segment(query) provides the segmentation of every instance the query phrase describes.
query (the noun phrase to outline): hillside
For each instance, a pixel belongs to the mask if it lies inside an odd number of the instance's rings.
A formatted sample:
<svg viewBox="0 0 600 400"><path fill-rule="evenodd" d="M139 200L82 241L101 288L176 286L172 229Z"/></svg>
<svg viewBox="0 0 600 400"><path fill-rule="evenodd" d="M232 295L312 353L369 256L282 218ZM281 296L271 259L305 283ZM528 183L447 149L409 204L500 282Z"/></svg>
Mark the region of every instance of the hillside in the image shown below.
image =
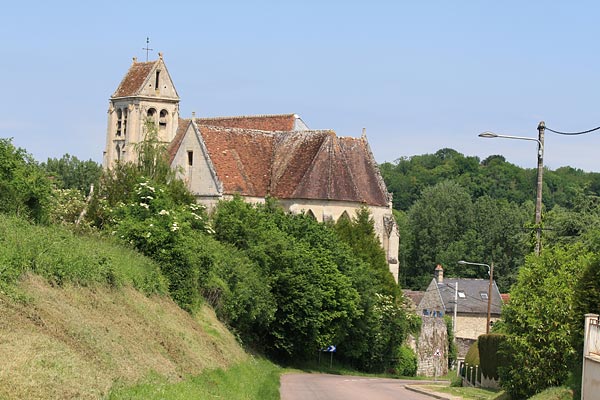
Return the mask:
<svg viewBox="0 0 600 400"><path fill-rule="evenodd" d="M15 300L4 294L0 295L0 353L2 357L0 364L0 398L14 399L67 398L95 399L105 397L114 385L130 385L153 373L166 377L171 381L177 381L189 374L198 374L204 369L226 367L245 360L247 356L224 326L216 318L208 307L203 307L194 317L183 311L166 296L156 295L148 297L130 287L115 289L103 287L82 287L69 284L54 288L39 276L27 275L18 285L21 300Z"/></svg>
<svg viewBox="0 0 600 400"><path fill-rule="evenodd" d="M158 374L173 383L189 375L199 375L204 369L224 368L249 359L230 332L217 320L212 310L205 305L193 314L184 311L169 298L165 279L160 273L156 263L134 251L98 236L76 235L63 227L33 225L22 219L0 214L0 372L0 399L102 398L107 396L112 388L128 386Z"/></svg>

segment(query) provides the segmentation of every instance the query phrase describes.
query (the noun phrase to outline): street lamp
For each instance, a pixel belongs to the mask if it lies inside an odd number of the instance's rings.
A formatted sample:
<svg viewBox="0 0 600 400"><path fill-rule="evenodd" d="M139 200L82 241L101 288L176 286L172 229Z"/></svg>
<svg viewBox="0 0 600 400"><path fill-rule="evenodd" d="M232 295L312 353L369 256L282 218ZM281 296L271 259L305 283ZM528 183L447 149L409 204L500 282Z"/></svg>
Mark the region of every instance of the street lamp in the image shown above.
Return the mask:
<svg viewBox="0 0 600 400"><path fill-rule="evenodd" d="M486 334L489 334L491 318L491 310L492 294L493 272L494 267L492 262L491 266L487 264L481 263L468 262L463 260L461 260L457 263L461 265L466 265L485 266L488 268L489 280L488 294L487 315Z"/></svg>
<svg viewBox="0 0 600 400"><path fill-rule="evenodd" d="M543 172L544 137L545 125L544 120L538 124L538 138L516 136L502 135L487 131L480 134L477 136L484 138L502 138L522 140L536 141L538 144L537 181L537 189L535 209L536 240L535 250L535 254L539 255L541 251L541 220L542 198L542 190L543 186L542 182Z"/></svg>

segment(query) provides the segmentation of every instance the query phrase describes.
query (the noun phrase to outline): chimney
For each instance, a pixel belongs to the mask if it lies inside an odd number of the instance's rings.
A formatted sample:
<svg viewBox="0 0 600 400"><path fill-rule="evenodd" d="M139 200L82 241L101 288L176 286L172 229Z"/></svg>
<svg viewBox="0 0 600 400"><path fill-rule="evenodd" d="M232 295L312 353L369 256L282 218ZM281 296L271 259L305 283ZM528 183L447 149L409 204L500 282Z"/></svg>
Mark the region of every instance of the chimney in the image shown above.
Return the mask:
<svg viewBox="0 0 600 400"><path fill-rule="evenodd" d="M443 267L439 264L438 264L435 269L434 275L437 282L439 284L443 283Z"/></svg>

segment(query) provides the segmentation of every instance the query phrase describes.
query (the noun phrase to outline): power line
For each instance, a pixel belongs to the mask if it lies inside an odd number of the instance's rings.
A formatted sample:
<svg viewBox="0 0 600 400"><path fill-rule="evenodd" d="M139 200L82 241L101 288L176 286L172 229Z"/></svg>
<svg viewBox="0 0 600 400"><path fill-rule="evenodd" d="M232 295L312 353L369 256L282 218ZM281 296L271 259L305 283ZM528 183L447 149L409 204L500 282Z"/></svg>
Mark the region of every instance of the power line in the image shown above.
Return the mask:
<svg viewBox="0 0 600 400"><path fill-rule="evenodd" d="M546 126L545 129L551 132L562 135L580 135L590 133L595 131L600 130L600 126L589 130L577 132L564 132L558 131L551 129Z"/></svg>

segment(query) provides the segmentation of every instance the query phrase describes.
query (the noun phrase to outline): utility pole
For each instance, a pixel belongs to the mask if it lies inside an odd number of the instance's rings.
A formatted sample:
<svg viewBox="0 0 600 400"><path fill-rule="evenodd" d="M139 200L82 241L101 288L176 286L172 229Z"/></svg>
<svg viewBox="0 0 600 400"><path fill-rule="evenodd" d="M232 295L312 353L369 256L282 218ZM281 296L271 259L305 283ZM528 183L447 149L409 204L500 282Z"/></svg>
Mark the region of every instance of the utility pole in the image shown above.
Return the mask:
<svg viewBox="0 0 600 400"><path fill-rule="evenodd" d="M453 336L455 342L456 340L456 322L457 318L458 298L458 280L457 278L455 285L454 307L453 324Z"/></svg>
<svg viewBox="0 0 600 400"><path fill-rule="evenodd" d="M488 298L487 313L487 317L486 334L489 334L490 329L491 315L492 292L493 281L493 277L494 263L492 262L489 269L489 274L490 278L489 279Z"/></svg>
<svg viewBox="0 0 600 400"><path fill-rule="evenodd" d="M541 251L541 233L542 229L541 222L542 207L543 173L543 165L544 143L545 122L541 121L538 126L538 152L537 175L537 190L535 212L536 239L535 250L535 254L539 256Z"/></svg>

